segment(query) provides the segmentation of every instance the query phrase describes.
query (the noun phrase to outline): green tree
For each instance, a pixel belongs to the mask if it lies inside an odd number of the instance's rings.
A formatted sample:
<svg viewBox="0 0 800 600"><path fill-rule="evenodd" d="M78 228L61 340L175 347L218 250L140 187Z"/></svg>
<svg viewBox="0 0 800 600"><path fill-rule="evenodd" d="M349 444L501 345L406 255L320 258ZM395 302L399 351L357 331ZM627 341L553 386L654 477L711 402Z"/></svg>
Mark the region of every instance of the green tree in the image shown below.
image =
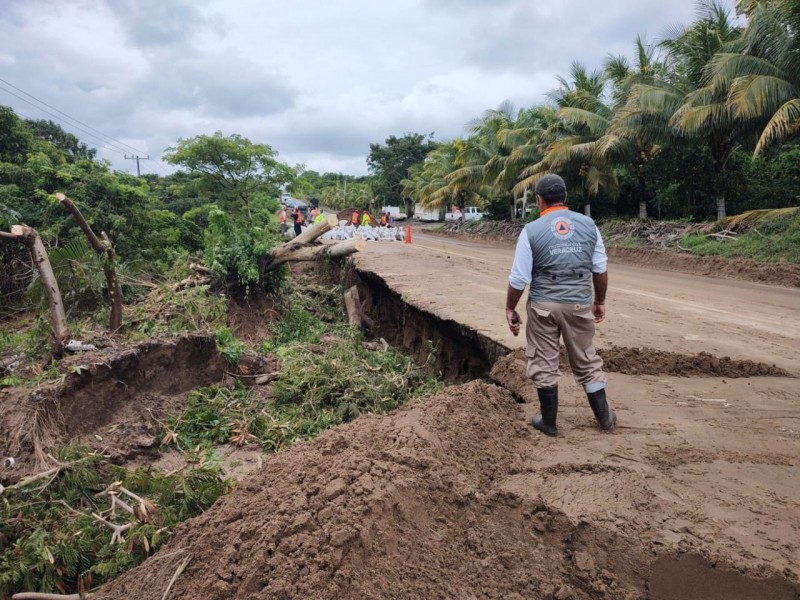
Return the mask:
<svg viewBox="0 0 800 600"><path fill-rule="evenodd" d="M35 138L41 140L48 142L61 152L68 162L74 162L78 160L91 160L95 158L96 154L96 150L88 147L85 143L81 142L76 136L66 131L59 125L49 120L27 120L27 125Z"/></svg>
<svg viewBox="0 0 800 600"><path fill-rule="evenodd" d="M683 78L683 88L686 92L681 103L669 121L682 135L701 138L709 151L714 169L717 188L717 220L726 217L725 174L728 161L739 145L745 130L736 120L732 109L726 102L728 90L708 85L708 65L721 50L740 36L741 30L733 24L727 9L716 2L707 2L701 5L701 17L689 27L677 31L673 37L664 41L663 45L668 51L669 57L675 61L674 72Z"/></svg>
<svg viewBox="0 0 800 600"><path fill-rule="evenodd" d="M33 134L22 119L20 119L12 109L4 106L0 106L0 163L6 163L19 164L24 162L33 145Z"/></svg>
<svg viewBox="0 0 800 600"><path fill-rule="evenodd" d="M243 216L249 225L253 223L252 204L254 195L277 197L281 186L291 184L296 174L294 169L276 159L277 154L268 144L256 144L237 134L224 137L220 131L212 136L200 135L190 139L181 139L175 147L168 148L164 155L165 160L171 164L183 166L193 173L201 173L206 189L221 206L235 216Z"/></svg>
<svg viewBox="0 0 800 600"><path fill-rule="evenodd" d="M449 205L457 205L463 208L468 203L478 203L479 195L473 192L474 185L464 185L465 179L455 176L459 171L457 158L465 145L464 140L458 140L442 143L434 150L430 152L422 164L414 165L409 169L409 178L402 181L404 196L412 199L417 203L428 208L447 209Z"/></svg>
<svg viewBox="0 0 800 600"><path fill-rule="evenodd" d="M591 215L591 198L599 196L601 191L614 198L618 192L618 184L612 165L606 154L597 151L597 142L607 133L612 115L612 109L602 100L606 79L601 71L588 72L582 63L573 62L569 80L559 76L560 87L547 95L558 108L558 120L549 128L548 135L552 141L548 145L541 161L524 171L525 184L531 186L544 172L551 171L561 173L569 187L572 181L579 191L577 195L584 204L584 213Z"/></svg>
<svg viewBox="0 0 800 600"><path fill-rule="evenodd" d="M405 204L407 214L412 215L410 200L403 197L403 180L408 178L410 166L422 163L429 152L435 149L437 145L433 140L433 133L427 134L408 133L402 137L391 136L385 140L385 145L375 144L370 144L370 152L367 158L367 164L372 176L372 190L378 202L383 205L398 205Z"/></svg>
<svg viewBox="0 0 800 600"><path fill-rule="evenodd" d="M632 126L625 118L628 103L634 86L646 84L651 85L659 78L666 74L666 65L656 57L656 47L647 44L641 36L637 35L634 48L634 60L632 64L623 56L609 56L604 63L604 71L608 79L612 84L612 96L614 100L613 113L604 135L596 142L595 151L599 156L610 159L613 164L622 166L629 170L636 182L640 218L645 219L648 215L647 206L651 196L646 176L646 166L661 149L656 136L651 136L646 127Z"/></svg>
<svg viewBox="0 0 800 600"><path fill-rule="evenodd" d="M728 92L725 105L734 118L760 133L754 152L756 156L772 145L778 144L800 133L800 7L796 0L742 0L738 7L748 14L748 22L742 36L713 57L708 66L710 81L708 87L712 92L721 93Z"/></svg>

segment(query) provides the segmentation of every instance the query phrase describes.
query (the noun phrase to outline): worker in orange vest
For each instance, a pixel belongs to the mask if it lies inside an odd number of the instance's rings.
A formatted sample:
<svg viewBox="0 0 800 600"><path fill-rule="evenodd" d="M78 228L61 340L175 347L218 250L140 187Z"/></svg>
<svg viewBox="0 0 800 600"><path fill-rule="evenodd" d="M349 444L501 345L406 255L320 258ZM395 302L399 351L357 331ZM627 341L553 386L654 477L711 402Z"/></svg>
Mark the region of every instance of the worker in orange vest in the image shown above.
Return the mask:
<svg viewBox="0 0 800 600"><path fill-rule="evenodd" d="M294 231L296 236L300 235L302 231L302 225L304 220L302 212L300 210L297 206L292 213L292 217L294 224Z"/></svg>
<svg viewBox="0 0 800 600"><path fill-rule="evenodd" d="M351 223L354 227L358 227L360 222L358 209L355 209L352 215L351 219Z"/></svg>
<svg viewBox="0 0 800 600"><path fill-rule="evenodd" d="M312 208L311 213L310 222L314 222L319 214L317 207L313 207L315 208Z"/></svg>
<svg viewBox="0 0 800 600"><path fill-rule="evenodd" d="M388 221L387 216L388 213L382 213L380 221L380 226L383 227L387 226Z"/></svg>

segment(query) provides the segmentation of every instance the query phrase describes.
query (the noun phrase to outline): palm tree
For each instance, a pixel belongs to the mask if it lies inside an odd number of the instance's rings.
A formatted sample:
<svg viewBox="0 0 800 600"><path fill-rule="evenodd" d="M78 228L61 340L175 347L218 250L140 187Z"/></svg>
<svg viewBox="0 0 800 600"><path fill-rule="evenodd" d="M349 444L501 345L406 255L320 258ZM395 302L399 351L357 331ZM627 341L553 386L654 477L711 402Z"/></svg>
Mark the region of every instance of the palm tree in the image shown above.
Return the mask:
<svg viewBox="0 0 800 600"><path fill-rule="evenodd" d="M635 40L634 62L632 66L624 56L609 56L604 63L604 72L613 85L612 96L614 100L614 115L607 127L606 133L600 138L595 146L595 152L617 164L623 164L628 167L637 181L639 196L639 218L647 218L647 202L650 195L646 181L644 167L658 152L660 148L657 135L653 135L642 123L632 123L629 118L635 98L632 92L637 85L651 85L666 74L666 66L656 55L656 47L649 44L638 34Z"/></svg>
<svg viewBox="0 0 800 600"><path fill-rule="evenodd" d="M570 73L571 81L558 77L561 87L549 93L548 97L558 108L558 120L547 129L549 142L541 160L523 170L515 191L531 187L546 171L558 171L568 180L577 178L583 193L586 214L591 215L590 197L598 196L601 190L613 194L617 194L618 186L611 164L603 155L596 152L596 142L606 134L612 115L611 109L602 100L606 80L604 75L598 71L588 72L580 62L573 62Z"/></svg>
<svg viewBox="0 0 800 600"><path fill-rule="evenodd" d="M477 195L472 186L463 185L463 180L453 177L453 173L458 171L457 156L464 150L465 140L458 139L453 141L443 143L429 154L421 165L416 165L410 170L409 177L402 181L404 195L427 208L434 208L447 209L450 205L454 204L462 208L468 203L477 203Z"/></svg>
<svg viewBox="0 0 800 600"><path fill-rule="evenodd" d="M555 111L544 107L534 107L517 111L511 103L505 102L496 109L486 111L480 118L473 121L469 127L471 135L464 142L455 160L457 167L448 178L449 182L486 200L508 198L512 219L515 213L516 197L524 192L517 193L516 185L523 170L541 159L543 134L554 119Z"/></svg>
<svg viewBox="0 0 800 600"><path fill-rule="evenodd" d="M710 85L707 67L718 53L729 44L739 38L741 31L732 22L726 8L712 1L701 5L700 19L689 27L678 30L673 37L662 42L670 58L676 62L674 72L682 78L687 91L682 102L669 121L680 135L702 138L708 148L715 173L717 219L723 219L726 215L725 195L722 189L724 173L729 159L737 148L744 131L735 119L734 110L726 101L728 89Z"/></svg>
<svg viewBox="0 0 800 600"><path fill-rule="evenodd" d="M710 80L709 87L718 92L728 91L726 107L734 118L755 129L759 136L753 156L758 156L764 149L800 133L800 11L796 0L741 0L738 8L748 14L748 23L741 37L715 56L709 64Z"/></svg>

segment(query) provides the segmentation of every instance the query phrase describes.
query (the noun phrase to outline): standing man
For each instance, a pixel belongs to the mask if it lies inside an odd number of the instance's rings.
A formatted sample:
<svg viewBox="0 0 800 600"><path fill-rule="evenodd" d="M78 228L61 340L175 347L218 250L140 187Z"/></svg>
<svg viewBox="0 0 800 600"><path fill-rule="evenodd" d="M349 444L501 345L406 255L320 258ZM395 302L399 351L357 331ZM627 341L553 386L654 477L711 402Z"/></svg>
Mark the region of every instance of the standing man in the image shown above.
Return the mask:
<svg viewBox="0 0 800 600"><path fill-rule="evenodd" d="M559 350L562 335L575 380L583 386L596 419L601 429L612 432L616 424L616 415L608 406L606 398L606 379L602 362L593 345L595 325L605 318L605 298L608 284L606 252L600 233L592 219L579 213L569 211L566 205L566 187L562 177L548 173L537 182L535 191L540 217L525 226L518 239L507 292L506 315L510 330L517 336L521 327L521 319L515 309L526 285L530 284L527 306L527 373L537 389L541 410L532 420L532 426L549 436L557 435L556 421L558 404Z"/></svg>
<svg viewBox="0 0 800 600"><path fill-rule="evenodd" d="M294 226L295 237L300 235L302 231L303 215L298 206L295 208L292 214L292 218Z"/></svg>
<svg viewBox="0 0 800 600"><path fill-rule="evenodd" d="M354 209L354 210L351 217L351 225L357 228L359 226L360 220L359 210L358 209Z"/></svg>
<svg viewBox="0 0 800 600"><path fill-rule="evenodd" d="M281 237L284 237L288 228L288 217L287 208L285 204L281 204L281 209L278 216L280 225Z"/></svg>

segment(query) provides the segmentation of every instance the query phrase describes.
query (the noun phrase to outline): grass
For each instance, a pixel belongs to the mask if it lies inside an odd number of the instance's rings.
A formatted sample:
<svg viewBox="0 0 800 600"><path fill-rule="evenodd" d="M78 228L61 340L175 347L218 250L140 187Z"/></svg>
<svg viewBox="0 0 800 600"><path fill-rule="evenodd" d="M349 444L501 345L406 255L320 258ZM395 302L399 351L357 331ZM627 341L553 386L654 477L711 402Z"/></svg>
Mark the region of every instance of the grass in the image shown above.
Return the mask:
<svg viewBox="0 0 800 600"><path fill-rule="evenodd" d="M322 348L311 348L308 343L292 341L279 346L276 352L282 362L280 377L276 383L274 399L240 384L230 387L217 385L193 390L183 414L166 422L162 442L184 451L209 449L221 444L232 443L237 445L258 444L267 452L279 451L297 441L315 437L328 428L354 419L366 412L383 414L414 398L436 391L441 385L408 357L392 349L382 352L368 350L361 345L361 334L349 327L338 326L322 340Z"/></svg>
<svg viewBox="0 0 800 600"><path fill-rule="evenodd" d="M652 221L652 227L647 227L635 220L607 220L600 224L604 240L608 247L637 248L653 247L652 241L647 237L654 228L661 231L656 240L656 247L683 250L699 256L719 256L736 259L740 258L763 262L782 262L800 264L800 207L750 211L729 218L714 225L714 232L734 231L725 239L706 234L713 226L699 224L689 227L693 232L678 238L663 236L670 233L684 233L689 224L685 222L672 222Z"/></svg>
<svg viewBox="0 0 800 600"><path fill-rule="evenodd" d="M784 262L800 264L800 216L797 212L792 216L767 217L752 224L750 229L743 232L734 239L721 239L711 236L691 235L681 240L680 245L694 254L705 256L721 256L729 258L743 258L765 262Z"/></svg>

